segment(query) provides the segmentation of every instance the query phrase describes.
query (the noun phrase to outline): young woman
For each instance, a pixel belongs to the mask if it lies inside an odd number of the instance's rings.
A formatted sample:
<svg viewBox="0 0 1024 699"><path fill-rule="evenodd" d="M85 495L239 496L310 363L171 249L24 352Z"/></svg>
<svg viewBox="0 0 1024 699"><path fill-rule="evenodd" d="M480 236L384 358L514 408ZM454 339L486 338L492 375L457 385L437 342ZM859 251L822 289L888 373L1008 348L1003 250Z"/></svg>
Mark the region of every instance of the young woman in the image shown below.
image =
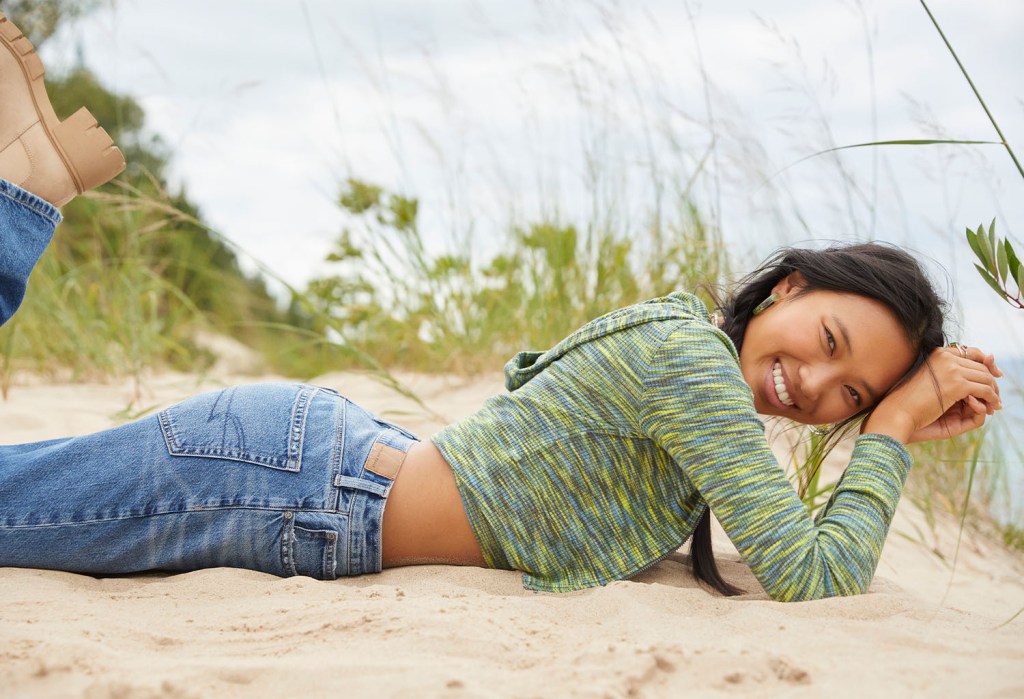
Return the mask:
<svg viewBox="0 0 1024 699"><path fill-rule="evenodd" d="M589 323L546 352L521 352L506 367L508 393L492 398L476 413L423 441L327 389L300 385L243 386L197 396L148 418L91 435L0 448L0 565L51 568L95 574L231 566L328 579L417 563L445 563L521 570L528 588L549 591L574 590L636 575L679 548L692 534L694 575L724 593L735 591L717 575L709 545L710 508L772 599L796 600L866 591L910 466L907 442L951 437L979 426L1000 406L994 359L977 348L944 345L941 304L914 259L893 247L869 244L821 250L784 250L745 280L723 306L721 328L696 297L681 292L616 311ZM42 68L27 40L0 14L0 321L6 321L20 303L28 275L61 218L56 206L116 175L124 165L119 152L84 110L59 124L42 87ZM819 425L864 417L849 465L828 503L812 521L769 449L758 413Z"/></svg>

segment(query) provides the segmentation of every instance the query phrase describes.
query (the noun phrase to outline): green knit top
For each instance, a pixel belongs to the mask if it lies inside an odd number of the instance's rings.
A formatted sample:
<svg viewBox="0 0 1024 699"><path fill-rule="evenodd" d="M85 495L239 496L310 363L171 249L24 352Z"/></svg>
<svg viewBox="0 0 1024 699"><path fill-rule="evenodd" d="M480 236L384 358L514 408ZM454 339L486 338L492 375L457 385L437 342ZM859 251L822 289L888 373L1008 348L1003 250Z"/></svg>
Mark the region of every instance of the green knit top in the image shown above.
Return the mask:
<svg viewBox="0 0 1024 699"><path fill-rule="evenodd" d="M710 322L704 303L690 294L678 293L615 311L585 325L549 351L520 353L505 366L507 392L489 399L479 411L434 435L432 440L450 464L474 533L489 567L522 570L525 587L538 591L571 591L630 577L658 562L685 543L708 505L770 597L787 601L863 593L869 586L912 460L902 444L886 435L866 434L858 437L849 465L827 504L813 521L771 451L740 368L737 351L727 336Z"/></svg>

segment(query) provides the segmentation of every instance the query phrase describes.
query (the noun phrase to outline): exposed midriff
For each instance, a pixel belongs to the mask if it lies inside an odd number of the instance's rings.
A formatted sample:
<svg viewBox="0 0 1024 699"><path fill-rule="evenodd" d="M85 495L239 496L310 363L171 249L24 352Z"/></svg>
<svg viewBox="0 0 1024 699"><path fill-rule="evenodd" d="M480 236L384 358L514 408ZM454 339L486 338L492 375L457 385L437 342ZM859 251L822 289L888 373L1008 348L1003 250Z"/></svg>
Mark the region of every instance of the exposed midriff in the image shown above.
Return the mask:
<svg viewBox="0 0 1024 699"><path fill-rule="evenodd" d="M415 444L410 450L387 498L382 525L383 567L422 564L468 565L485 566L485 562L471 527L450 466L435 446L429 440Z"/></svg>

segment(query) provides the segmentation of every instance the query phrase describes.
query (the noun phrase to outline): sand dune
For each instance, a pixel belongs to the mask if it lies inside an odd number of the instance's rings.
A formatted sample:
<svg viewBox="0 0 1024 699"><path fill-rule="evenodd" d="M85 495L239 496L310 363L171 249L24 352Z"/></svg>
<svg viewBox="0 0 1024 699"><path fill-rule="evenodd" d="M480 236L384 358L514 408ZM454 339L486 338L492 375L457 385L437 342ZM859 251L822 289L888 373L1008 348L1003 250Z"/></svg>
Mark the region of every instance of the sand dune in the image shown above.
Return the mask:
<svg viewBox="0 0 1024 699"><path fill-rule="evenodd" d="M564 596L524 591L518 573L438 566L400 568L372 576L328 582L227 569L101 579L52 571L0 568L0 697L393 697L620 697L736 696L753 697L1024 697L1024 616L1000 626L1024 605L1024 564L995 543L976 538L965 543L955 576L927 547L891 534L870 595L787 605L769 601L719 531L717 541L726 577L752 592L726 600L697 587L688 574L685 555L678 553L637 579ZM23 442L102 428L219 383L170 374L149 378L139 393L130 384L80 385L41 382L13 387L9 400L0 404L0 441ZM477 407L484 397L501 389L500 376L471 381L441 377L404 376L402 380L422 398L429 410L362 375L336 374L317 379L423 435ZM904 500L893 530L912 535L921 516ZM955 528L940 529L938 544L949 558L955 539Z"/></svg>

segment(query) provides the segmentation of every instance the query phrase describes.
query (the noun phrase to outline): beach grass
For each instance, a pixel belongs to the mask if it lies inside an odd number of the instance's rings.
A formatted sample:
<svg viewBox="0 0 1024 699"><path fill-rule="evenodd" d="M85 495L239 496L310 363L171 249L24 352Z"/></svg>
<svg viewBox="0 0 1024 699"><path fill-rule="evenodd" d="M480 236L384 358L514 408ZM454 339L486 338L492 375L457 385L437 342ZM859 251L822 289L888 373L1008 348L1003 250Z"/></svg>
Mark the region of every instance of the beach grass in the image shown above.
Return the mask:
<svg viewBox="0 0 1024 699"><path fill-rule="evenodd" d="M330 256L335 273L313 280L300 300L314 322L361 355L372 355L380 365L432 372L474 373L498 367L523 348L546 349L587 321L611 310L677 289L713 284L725 274L726 256L718 232L709 225L690 202L682 201L675 217L648 218L648 224L628 232L587 224L582 226L553 219L491 230L487 248L465 246L457 252L433 253L418 225L418 201L354 179L345 183L338 200L354 221L339 237Z"/></svg>
<svg viewBox="0 0 1024 699"><path fill-rule="evenodd" d="M185 195L168 191L163 171L171 154L145 136L142 111L128 99L106 93L83 72L64 77L52 92L89 104L126 151L134 168L100 195L76 200L66 211L67 219L33 277L24 308L0 333L0 383L5 393L20 372L70 372L71 377L129 375L142 382L147 371L162 367L203 373L214 357L194 341L198 329L230 334L260 350L270 370L303 379L336 369L366 369L397 386L396 370L466 374L496 370L519 349L547 349L584 322L616 308L677 289L721 288L751 261L722 228L721 181L730 176L756 183L756 196L772 200L764 214L765 222L793 221L800 236L817 229L806 221L799 190L771 164L742 120L712 98L719 93L697 50L694 68L700 76L697 105L681 116L663 77L624 48L621 66L601 66L584 45L580 61L563 67L574 103L594 110L593 136L580 141L584 206L551 200L527 216L509 211L477 220L470 235L455 226L440 231L423 226L423 204L414 192L391 191L353 173L338 185L337 202L347 220L328 259L331 270L298 289L263 266L261 276L242 273L238 260L242 252L211 229ZM933 524L948 515L987 527L1000 487L1000 464L1013 459L980 432L915 450L917 464L907 491ZM829 182L853 238L874 237L880 169L876 159L869 182L860 181L834 152L815 165ZM617 147L606 142L621 116L616 105L599 103L608 90L636 96L629 116L641 121L637 143L641 156L624 191L643 192L638 206L616 190ZM794 476L810 509L821 504L832 488L818 469L822 441L808 433L812 456L797 463ZM820 143L801 143L804 152L838 147L812 81L802 74L790 83L810 104ZM1001 524L1008 543L1021 541L1019 521ZM608 13L607 28L616 36L629 35ZM283 292L273 297L263 279L271 279ZM699 30L694 19L692 37L699 50ZM867 55L872 55L871 35L865 34ZM986 478L971 480L980 465ZM876 141L875 117L868 128Z"/></svg>

